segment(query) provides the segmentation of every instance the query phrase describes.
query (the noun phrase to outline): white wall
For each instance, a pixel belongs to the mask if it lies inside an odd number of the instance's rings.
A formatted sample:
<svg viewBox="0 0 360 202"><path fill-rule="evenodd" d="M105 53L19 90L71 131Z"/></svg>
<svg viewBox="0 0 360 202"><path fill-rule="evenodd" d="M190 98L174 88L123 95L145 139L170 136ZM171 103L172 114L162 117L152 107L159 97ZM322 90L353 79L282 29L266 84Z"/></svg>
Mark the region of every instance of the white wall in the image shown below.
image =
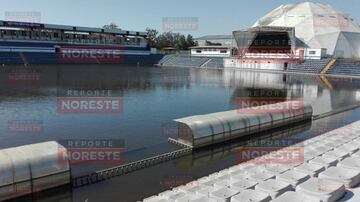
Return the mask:
<svg viewBox="0 0 360 202"><path fill-rule="evenodd" d="M320 59L326 56L326 49L320 49L308 48L306 49L305 50L305 59Z"/></svg>
<svg viewBox="0 0 360 202"><path fill-rule="evenodd" d="M283 71L284 69L284 63L277 62L269 63L268 63L264 61L260 61L260 60L255 63L255 61L242 62L242 61L237 58L225 58L224 61L224 67L237 68L243 68L256 69L261 70L259 69L270 70L274 70Z"/></svg>

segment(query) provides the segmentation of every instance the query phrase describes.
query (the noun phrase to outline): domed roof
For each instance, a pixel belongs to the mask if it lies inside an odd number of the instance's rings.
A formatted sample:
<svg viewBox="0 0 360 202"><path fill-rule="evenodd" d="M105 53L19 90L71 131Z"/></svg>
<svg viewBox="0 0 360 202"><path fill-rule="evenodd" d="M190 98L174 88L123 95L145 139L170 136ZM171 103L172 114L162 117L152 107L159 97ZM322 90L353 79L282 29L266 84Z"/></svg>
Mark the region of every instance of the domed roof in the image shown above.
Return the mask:
<svg viewBox="0 0 360 202"><path fill-rule="evenodd" d="M331 6L318 3L305 2L303 3L282 5L269 13L257 21L253 26L276 26L295 27L295 36L312 48L327 48L328 54L338 54L350 57L360 57L360 26L349 16L337 10Z"/></svg>

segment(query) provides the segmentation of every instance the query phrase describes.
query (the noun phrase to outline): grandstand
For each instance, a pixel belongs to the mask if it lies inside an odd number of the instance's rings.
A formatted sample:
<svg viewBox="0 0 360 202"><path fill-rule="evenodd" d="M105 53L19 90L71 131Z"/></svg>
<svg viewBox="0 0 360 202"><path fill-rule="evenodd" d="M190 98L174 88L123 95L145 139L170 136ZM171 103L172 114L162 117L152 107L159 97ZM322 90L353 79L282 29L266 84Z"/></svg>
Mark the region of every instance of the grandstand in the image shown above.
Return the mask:
<svg viewBox="0 0 360 202"><path fill-rule="evenodd" d="M348 75L355 75L360 76L360 61L346 60L342 59L338 59L334 65L325 73L329 74Z"/></svg>
<svg viewBox="0 0 360 202"><path fill-rule="evenodd" d="M307 60L303 63L298 64L294 64L290 65L287 71L292 72L296 72L315 73L319 73L323 70L324 66L328 64L330 60L330 58L324 58L326 59L316 60Z"/></svg>
<svg viewBox="0 0 360 202"><path fill-rule="evenodd" d="M0 21L0 64L46 64L69 63L113 63L136 64L156 64L161 57L153 51L148 45L146 40L147 32L130 31L119 29L107 29L87 27L35 23L4 21Z"/></svg>

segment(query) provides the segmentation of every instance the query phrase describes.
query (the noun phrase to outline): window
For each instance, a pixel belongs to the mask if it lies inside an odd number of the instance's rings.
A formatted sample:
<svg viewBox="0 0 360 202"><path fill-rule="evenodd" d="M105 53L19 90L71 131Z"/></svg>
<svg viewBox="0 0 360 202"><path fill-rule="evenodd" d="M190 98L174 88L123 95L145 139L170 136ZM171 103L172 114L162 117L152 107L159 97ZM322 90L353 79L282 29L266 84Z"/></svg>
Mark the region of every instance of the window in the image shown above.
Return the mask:
<svg viewBox="0 0 360 202"><path fill-rule="evenodd" d="M227 51L225 50L221 50L220 53L227 53Z"/></svg>
<svg viewBox="0 0 360 202"><path fill-rule="evenodd" d="M315 55L316 53L316 51L309 51L310 56L311 55Z"/></svg>
<svg viewBox="0 0 360 202"><path fill-rule="evenodd" d="M58 33L54 33L54 38L58 38L59 36L59 34Z"/></svg>
<svg viewBox="0 0 360 202"><path fill-rule="evenodd" d="M196 50L196 53L201 53L203 51L200 50Z"/></svg>

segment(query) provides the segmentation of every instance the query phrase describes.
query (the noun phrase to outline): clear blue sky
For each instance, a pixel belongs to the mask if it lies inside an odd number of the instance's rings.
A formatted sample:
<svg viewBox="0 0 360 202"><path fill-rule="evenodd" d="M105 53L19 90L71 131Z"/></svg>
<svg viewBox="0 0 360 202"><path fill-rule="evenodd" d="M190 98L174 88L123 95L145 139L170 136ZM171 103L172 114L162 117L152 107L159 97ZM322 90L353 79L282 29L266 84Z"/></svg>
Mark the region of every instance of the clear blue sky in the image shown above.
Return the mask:
<svg viewBox="0 0 360 202"><path fill-rule="evenodd" d="M232 30L249 27L259 18L268 12L282 4L293 3L302 1L286 0L125 0L31 0L0 0L1 4L0 11L0 18L3 19L6 11L37 11L41 12L41 18L43 23L47 23L99 27L110 22L114 22L118 24L120 28L128 30L136 30L141 31L148 27L154 28L162 31L162 21L163 17L198 17L199 26L198 30L187 32L195 36L200 36L210 34L230 34ZM317 2L329 4L341 11L350 15L358 22L360 22L360 0L318 0Z"/></svg>

